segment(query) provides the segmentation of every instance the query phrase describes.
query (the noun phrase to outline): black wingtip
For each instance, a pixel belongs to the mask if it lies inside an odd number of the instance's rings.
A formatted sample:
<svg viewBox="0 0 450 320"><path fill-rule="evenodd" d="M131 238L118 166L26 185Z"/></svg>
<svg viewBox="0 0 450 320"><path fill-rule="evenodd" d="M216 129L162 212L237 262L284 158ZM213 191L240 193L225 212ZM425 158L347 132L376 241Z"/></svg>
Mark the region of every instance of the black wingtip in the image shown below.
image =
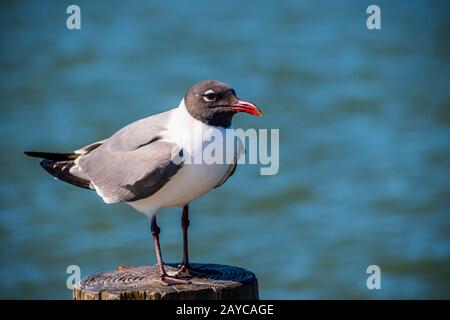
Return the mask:
<svg viewBox="0 0 450 320"><path fill-rule="evenodd" d="M56 161L60 161L73 160L80 156L74 153L59 153L41 152L29 151L25 151L24 154L28 156L44 159L48 159Z"/></svg>
<svg viewBox="0 0 450 320"><path fill-rule="evenodd" d="M39 152L29 151L24 151L24 154L31 157L39 157Z"/></svg>
<svg viewBox="0 0 450 320"><path fill-rule="evenodd" d="M53 154L50 153L42 152L29 151L25 151L24 154L31 157L42 158L50 158L48 157Z"/></svg>

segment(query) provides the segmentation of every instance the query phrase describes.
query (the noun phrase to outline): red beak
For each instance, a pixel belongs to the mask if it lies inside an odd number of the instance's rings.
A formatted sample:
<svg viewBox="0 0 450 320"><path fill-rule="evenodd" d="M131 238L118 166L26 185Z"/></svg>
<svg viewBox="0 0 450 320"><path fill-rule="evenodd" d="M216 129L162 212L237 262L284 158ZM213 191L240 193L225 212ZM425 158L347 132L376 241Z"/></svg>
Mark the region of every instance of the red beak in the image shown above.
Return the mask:
<svg viewBox="0 0 450 320"><path fill-rule="evenodd" d="M253 104L252 103L240 100L239 99L237 103L232 105L231 107L233 111L238 112L245 112L251 114L251 115L262 116L262 113L258 107Z"/></svg>

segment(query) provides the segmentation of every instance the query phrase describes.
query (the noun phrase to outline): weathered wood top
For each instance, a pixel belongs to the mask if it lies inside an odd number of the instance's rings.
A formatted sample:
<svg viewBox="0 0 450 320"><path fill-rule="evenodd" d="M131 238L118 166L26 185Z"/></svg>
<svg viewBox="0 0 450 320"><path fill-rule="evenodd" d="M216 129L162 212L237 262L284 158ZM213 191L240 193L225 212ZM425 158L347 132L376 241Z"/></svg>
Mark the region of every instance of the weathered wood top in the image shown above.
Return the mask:
<svg viewBox="0 0 450 320"><path fill-rule="evenodd" d="M191 284L186 284L166 286L160 283L156 266L145 266L131 267L127 269L104 272L90 276L82 280L73 290L73 299L78 300L199 300L220 300L243 299L254 300L259 299L257 279L253 273L238 267L214 264L192 264L193 268L202 274L189 280ZM175 264L170 264L164 266L169 275L174 273L177 269Z"/></svg>

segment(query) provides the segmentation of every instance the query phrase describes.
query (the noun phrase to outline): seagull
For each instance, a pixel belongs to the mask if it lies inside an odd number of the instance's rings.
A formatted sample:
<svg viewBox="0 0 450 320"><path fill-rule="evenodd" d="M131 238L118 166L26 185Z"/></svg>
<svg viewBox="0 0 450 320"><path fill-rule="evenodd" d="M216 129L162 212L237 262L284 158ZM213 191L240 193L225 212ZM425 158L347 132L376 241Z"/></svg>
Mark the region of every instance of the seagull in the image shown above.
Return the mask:
<svg viewBox="0 0 450 320"><path fill-rule="evenodd" d="M257 116L262 116L261 110L252 103L238 99L234 89L227 84L214 80L205 80L195 84L185 94L178 107L134 122L124 127L108 138L88 145L72 152L60 153L26 151L25 155L41 158L41 166L55 178L79 187L93 190L108 204L124 202L149 217L156 255L159 279L162 284L167 285L190 283L189 279L198 274L189 263L188 247L189 203L207 193L211 190L224 184L235 171L239 157L243 151L242 142L235 137L232 141L211 138L219 132L225 137L226 129L232 129L232 118L236 113L243 112ZM182 207L181 222L183 237L183 260L176 273L170 276L165 270L162 258L159 238L160 230L155 216L159 210L168 207ZM208 144L223 144L214 146L218 148L237 142L238 147L232 148L233 155L231 163L186 161L194 155L203 152Z"/></svg>

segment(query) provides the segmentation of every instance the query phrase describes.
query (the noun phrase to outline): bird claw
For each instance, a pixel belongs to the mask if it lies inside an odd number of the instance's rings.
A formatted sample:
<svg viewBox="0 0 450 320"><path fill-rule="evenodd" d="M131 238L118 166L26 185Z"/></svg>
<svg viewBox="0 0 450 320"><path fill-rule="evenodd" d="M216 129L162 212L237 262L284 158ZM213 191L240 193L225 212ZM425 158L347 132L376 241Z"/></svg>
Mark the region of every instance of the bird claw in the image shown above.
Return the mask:
<svg viewBox="0 0 450 320"><path fill-rule="evenodd" d="M179 268L180 268L173 276L177 278L189 278L198 277L202 275L202 273L194 270L193 268L184 265L180 265Z"/></svg>
<svg viewBox="0 0 450 320"><path fill-rule="evenodd" d="M163 285L167 286L171 285L186 284L191 284L191 281L177 278L176 276L175 276L164 275L160 277L159 282Z"/></svg>

